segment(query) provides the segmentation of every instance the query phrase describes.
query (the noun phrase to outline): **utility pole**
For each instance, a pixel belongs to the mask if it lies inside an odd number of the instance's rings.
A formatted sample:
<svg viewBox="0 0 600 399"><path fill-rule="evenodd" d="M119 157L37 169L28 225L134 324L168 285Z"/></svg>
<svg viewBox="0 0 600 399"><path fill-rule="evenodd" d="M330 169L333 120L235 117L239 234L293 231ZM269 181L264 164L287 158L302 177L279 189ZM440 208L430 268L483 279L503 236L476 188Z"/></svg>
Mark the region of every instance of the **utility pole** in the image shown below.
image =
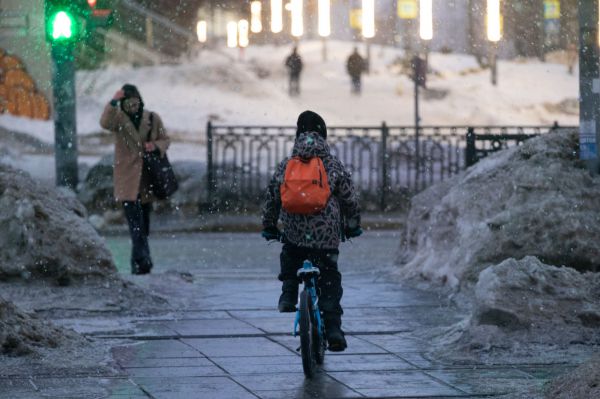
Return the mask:
<svg viewBox="0 0 600 399"><path fill-rule="evenodd" d="M412 60L414 87L415 133L415 187L419 189L420 171L420 124L419 95L420 87L426 88L426 83L427 61L417 54Z"/></svg>
<svg viewBox="0 0 600 399"><path fill-rule="evenodd" d="M72 43L65 45L52 45L53 76L54 114L55 138L56 178L57 186L66 186L72 189L76 189L78 182L78 160L76 114L75 68Z"/></svg>
<svg viewBox="0 0 600 399"><path fill-rule="evenodd" d="M599 121L600 105L600 69L598 64L599 60L599 34L598 30L599 16L599 0L578 0L579 20L579 36L580 44L579 48L580 88L580 125L579 129L580 147L580 159L585 161L589 171L595 174L599 172L598 163L598 143L600 139L600 125Z"/></svg>

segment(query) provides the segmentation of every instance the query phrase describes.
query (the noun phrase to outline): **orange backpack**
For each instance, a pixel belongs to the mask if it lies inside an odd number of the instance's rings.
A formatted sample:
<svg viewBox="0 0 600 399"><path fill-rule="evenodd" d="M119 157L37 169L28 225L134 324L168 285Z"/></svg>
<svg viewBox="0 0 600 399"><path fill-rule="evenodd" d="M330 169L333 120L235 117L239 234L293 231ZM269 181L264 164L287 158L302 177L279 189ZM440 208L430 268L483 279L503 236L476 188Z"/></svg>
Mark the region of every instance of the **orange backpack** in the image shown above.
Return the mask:
<svg viewBox="0 0 600 399"><path fill-rule="evenodd" d="M303 159L299 157L294 157L288 161L286 168L283 182L280 187L282 205L283 209L292 214L314 214L324 210L331 194L327 174L322 161L319 157L315 157L308 159Z"/></svg>

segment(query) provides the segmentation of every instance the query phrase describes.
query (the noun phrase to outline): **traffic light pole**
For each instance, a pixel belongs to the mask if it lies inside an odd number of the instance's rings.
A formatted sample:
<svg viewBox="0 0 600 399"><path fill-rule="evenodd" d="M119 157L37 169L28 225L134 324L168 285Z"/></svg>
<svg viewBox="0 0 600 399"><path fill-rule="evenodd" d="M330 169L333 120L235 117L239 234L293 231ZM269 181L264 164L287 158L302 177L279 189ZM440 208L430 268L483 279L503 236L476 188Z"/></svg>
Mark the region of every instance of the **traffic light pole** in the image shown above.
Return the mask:
<svg viewBox="0 0 600 399"><path fill-rule="evenodd" d="M61 186L66 186L74 190L78 183L78 161L76 118L75 68L73 49L73 44L52 44L53 73L54 114L55 134L56 185Z"/></svg>
<svg viewBox="0 0 600 399"><path fill-rule="evenodd" d="M580 30L579 34L580 44L579 48L580 88L580 125L579 129L580 147L580 159L586 161L586 165L589 171L595 174L599 172L598 165L598 142L600 142L600 123L599 119L600 107L600 69L598 64L599 54L598 31L598 14L599 0L579 0L578 5Z"/></svg>

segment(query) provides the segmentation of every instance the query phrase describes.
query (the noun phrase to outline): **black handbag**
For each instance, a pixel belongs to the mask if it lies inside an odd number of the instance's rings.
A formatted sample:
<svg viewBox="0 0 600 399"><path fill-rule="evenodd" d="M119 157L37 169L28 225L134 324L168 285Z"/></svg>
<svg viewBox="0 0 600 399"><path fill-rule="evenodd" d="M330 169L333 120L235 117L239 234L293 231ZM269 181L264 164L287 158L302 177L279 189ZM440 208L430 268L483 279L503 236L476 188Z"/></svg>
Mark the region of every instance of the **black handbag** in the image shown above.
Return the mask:
<svg viewBox="0 0 600 399"><path fill-rule="evenodd" d="M162 157L159 149L154 150L156 151L148 152L144 152L143 161L143 166L147 172L150 186L150 190L157 199L166 199L178 190L178 183L171 165L166 154ZM150 130L148 134L147 141L150 141L150 136L153 129L153 112L150 115Z"/></svg>

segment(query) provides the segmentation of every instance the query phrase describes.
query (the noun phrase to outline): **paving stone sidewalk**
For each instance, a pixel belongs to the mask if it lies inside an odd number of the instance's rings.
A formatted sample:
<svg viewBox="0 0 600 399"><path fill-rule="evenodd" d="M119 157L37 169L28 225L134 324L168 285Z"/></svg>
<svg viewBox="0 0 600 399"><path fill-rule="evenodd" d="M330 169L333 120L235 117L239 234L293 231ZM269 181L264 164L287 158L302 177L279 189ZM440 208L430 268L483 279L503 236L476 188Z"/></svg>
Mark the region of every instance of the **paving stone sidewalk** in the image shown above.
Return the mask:
<svg viewBox="0 0 600 399"><path fill-rule="evenodd" d="M124 320L116 326L114 321L97 318L57 321L113 346L111 354L118 367L118 374L0 379L0 398L153 398L160 399L183 398L266 398L487 398L539 386L549 379L573 367L568 364L502 364L492 365L443 363L428 355L430 344L421 335L426 329L450 325L463 317L459 311L434 294L400 285L389 278L389 267L398 239L394 233L371 234L342 249L340 264L344 278L344 324L349 346L344 353L327 352L324 365L313 380L304 379L300 356L296 350L300 340L291 336L294 315L277 313L275 307L280 285L273 277L277 269L278 247L259 244L252 234L209 234L177 237L177 256L166 253L175 243L166 236L152 242L157 264L167 265L168 258L177 266L165 266L150 277L131 277L135 282L174 300L175 310L167 315ZM187 282L173 283L171 277L177 273L193 277ZM212 250L200 252L198 245ZM221 253L220 264L214 257Z"/></svg>

